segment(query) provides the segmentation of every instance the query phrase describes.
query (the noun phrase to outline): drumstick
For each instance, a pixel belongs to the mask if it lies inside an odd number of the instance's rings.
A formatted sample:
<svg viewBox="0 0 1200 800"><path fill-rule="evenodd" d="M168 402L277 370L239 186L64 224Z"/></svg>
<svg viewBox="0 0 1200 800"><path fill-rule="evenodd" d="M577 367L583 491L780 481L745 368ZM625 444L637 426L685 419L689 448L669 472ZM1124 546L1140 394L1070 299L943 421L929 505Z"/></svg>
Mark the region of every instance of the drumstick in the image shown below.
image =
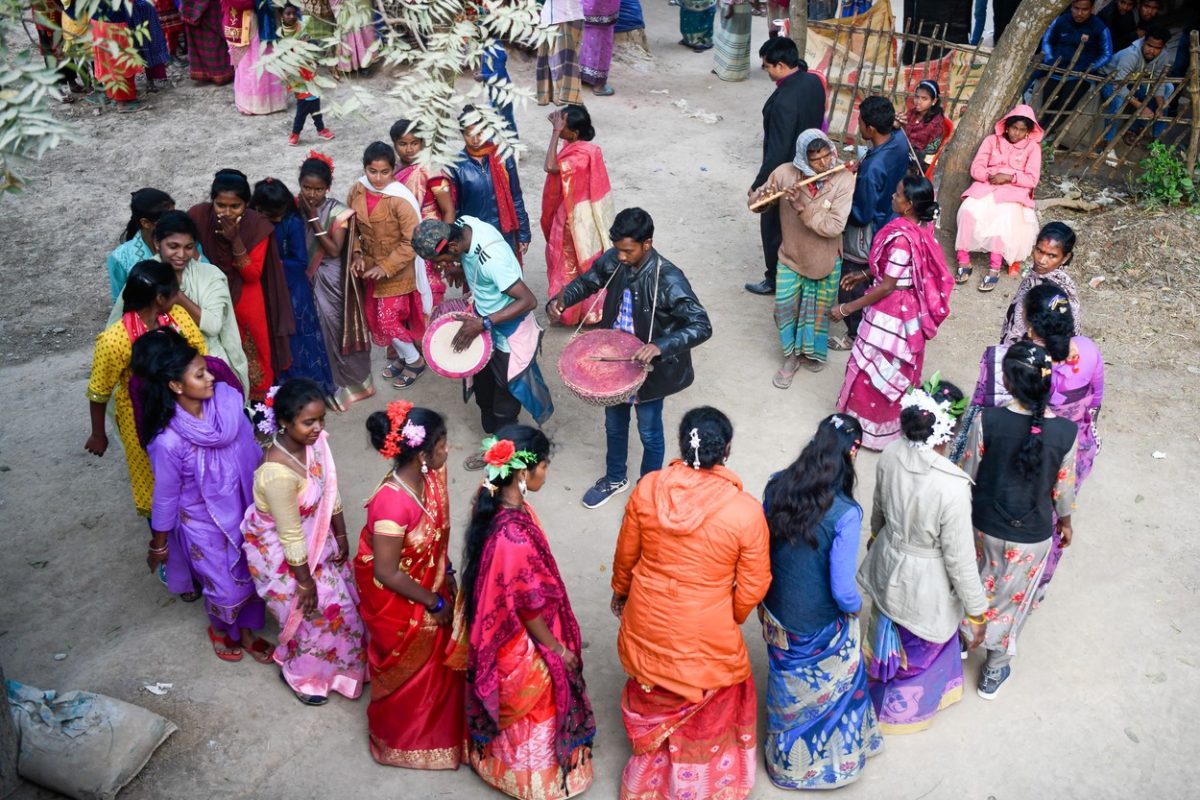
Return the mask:
<svg viewBox="0 0 1200 800"><path fill-rule="evenodd" d="M608 362L633 363L642 363L631 357L625 357L607 356L593 355L586 358L591 361ZM647 372L653 372L653 366L649 364L641 364Z"/></svg>
<svg viewBox="0 0 1200 800"><path fill-rule="evenodd" d="M825 172L810 177L795 184L789 189L782 190L759 199L749 206L749 210L754 211L758 210L783 197L786 193L792 189L805 186L849 167L854 162L846 162L835 167Z"/></svg>

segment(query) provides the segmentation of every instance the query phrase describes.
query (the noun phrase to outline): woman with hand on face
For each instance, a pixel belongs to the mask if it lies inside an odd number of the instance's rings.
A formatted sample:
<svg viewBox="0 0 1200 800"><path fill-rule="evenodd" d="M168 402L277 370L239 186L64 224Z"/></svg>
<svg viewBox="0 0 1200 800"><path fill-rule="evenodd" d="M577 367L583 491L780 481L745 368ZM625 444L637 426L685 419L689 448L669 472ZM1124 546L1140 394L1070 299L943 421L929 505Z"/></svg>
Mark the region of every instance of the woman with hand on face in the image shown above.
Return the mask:
<svg viewBox="0 0 1200 800"><path fill-rule="evenodd" d="M225 169L216 173L210 191L210 202L195 205L187 212L196 225L205 256L223 272L227 279L248 364L250 397L261 400L274 382L276 373L286 370L291 365L290 336L296 331L291 304L271 221L248 207L253 196L246 176L237 170Z"/></svg>
<svg viewBox="0 0 1200 800"><path fill-rule="evenodd" d="M263 627L265 608L254 588L243 551L240 526L246 507L253 502L253 474L263 457L246 414L241 389L218 378L223 366L216 358L201 355L171 328L160 328L140 338L133 346L132 370L139 380L137 391L141 409L139 433L146 445L155 476L151 523L152 535L147 562L152 571L165 564L168 589L182 595L199 586L209 619L208 636L217 657L224 661L241 661L244 652L260 663L271 663L272 647L254 633Z"/></svg>
<svg viewBox="0 0 1200 800"><path fill-rule="evenodd" d="M596 726L582 675L580 631L546 534L525 495L545 486L551 443L541 431L525 425L508 425L482 443L487 476L474 501L464 547L462 595L468 640L467 730L466 757L477 774L492 787L521 800L561 800L584 792L593 782L592 742Z"/></svg>
<svg viewBox="0 0 1200 800"><path fill-rule="evenodd" d="M139 516L150 518L154 480L148 456L139 441L129 386L133 343L145 333L166 326L177 329L192 347L202 354L207 353L204 338L184 308L177 304L179 285L171 266L153 260L144 260L134 266L122 292L123 304L120 319L107 326L97 337L87 395L90 405L91 433L85 445L87 451L99 457L109 448L105 425L106 407L115 390L115 418L126 456L135 506Z"/></svg>
<svg viewBox="0 0 1200 800"><path fill-rule="evenodd" d="M395 400L366 420L372 446L390 461L391 470L367 502L367 521L361 533L354 568L361 601L359 609L367 631L371 694L367 711L371 754L381 764L418 769L455 769L460 764L464 735L464 681L465 651L454 647L451 628L457 591L454 569L449 557L450 515L446 476L447 434L445 421L438 413Z"/></svg>
<svg viewBox="0 0 1200 800"><path fill-rule="evenodd" d="M282 677L302 704L325 705L331 690L355 700L361 693L365 678L366 657L362 622L357 611L358 593L347 560L349 551L335 466L324 429L326 412L323 390L310 380L292 379L255 407L265 418L259 427L274 435L263 462L254 475L254 503L246 511L241 527L247 563L258 593L281 626L273 660L282 668Z"/></svg>

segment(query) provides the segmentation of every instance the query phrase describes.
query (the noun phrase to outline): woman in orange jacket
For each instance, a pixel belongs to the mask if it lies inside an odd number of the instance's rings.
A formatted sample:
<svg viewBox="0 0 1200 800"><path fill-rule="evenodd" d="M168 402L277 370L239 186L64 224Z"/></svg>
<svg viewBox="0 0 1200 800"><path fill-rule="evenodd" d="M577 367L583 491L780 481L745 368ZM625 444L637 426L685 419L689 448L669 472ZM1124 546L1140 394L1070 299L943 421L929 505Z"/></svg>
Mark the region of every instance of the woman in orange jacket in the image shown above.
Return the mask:
<svg viewBox="0 0 1200 800"><path fill-rule="evenodd" d="M733 430L728 417L712 407L699 407L684 415L679 435L682 458L642 478L628 504L614 555L612 612L621 620L617 650L625 671L631 676L622 693L622 713L634 752L623 772L620 798L712 797L720 787L732 787L734 800L749 796L755 776L756 697L749 658L739 626L766 594L771 579L768 529L760 503L743 491L741 479L723 466L729 455Z"/></svg>

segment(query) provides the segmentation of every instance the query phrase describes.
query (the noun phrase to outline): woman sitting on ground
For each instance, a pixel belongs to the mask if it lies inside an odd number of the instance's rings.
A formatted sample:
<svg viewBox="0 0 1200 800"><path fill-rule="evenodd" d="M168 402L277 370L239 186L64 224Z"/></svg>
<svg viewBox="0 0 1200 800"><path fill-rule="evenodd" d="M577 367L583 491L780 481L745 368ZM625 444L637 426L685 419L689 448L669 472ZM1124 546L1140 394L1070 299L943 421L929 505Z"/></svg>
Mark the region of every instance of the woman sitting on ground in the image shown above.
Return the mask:
<svg viewBox="0 0 1200 800"><path fill-rule="evenodd" d="M771 533L771 587L759 608L769 663L767 743L764 751L768 775L775 785L792 789L835 788L856 781L865 766L866 758L881 752L883 741L868 694L859 618L862 600L853 581L863 512L853 495L856 478L854 463L861 444L861 428L853 417L835 414L822 421L796 461L768 481L763 503Z"/></svg>

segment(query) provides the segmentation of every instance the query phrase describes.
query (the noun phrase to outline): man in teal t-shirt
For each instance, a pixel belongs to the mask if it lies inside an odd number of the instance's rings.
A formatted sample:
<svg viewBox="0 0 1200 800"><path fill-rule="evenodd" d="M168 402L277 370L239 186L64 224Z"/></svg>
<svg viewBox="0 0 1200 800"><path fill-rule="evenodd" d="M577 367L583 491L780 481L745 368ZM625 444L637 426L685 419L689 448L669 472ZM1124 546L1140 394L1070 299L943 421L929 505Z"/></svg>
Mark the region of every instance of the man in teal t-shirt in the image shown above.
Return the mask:
<svg viewBox="0 0 1200 800"><path fill-rule="evenodd" d="M423 220L413 234L413 245L418 255L429 261L445 264L450 283L461 286L464 280L471 293L476 317L464 322L453 343L456 350L464 349L485 330L492 337L493 353L488 365L473 377L472 391L480 411L483 430L490 434L507 425L516 423L523 405L540 425L550 416L554 408L535 358L541 331L531 313L538 302L524 281L521 267L508 243L495 227L475 217L461 215L453 225L437 220ZM471 455L463 465L468 469L483 469L482 455ZM509 367L518 364L513 375Z"/></svg>

